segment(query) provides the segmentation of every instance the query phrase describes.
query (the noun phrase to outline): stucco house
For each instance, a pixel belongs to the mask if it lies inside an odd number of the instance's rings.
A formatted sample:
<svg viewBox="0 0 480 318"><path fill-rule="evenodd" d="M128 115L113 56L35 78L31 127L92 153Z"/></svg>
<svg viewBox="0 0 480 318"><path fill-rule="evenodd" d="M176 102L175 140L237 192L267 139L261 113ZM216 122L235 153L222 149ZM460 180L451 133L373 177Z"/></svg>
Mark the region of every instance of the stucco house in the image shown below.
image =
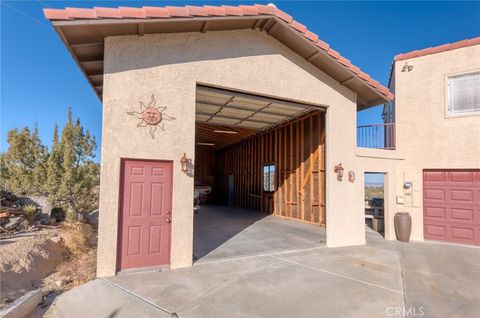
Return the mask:
<svg viewBox="0 0 480 318"><path fill-rule="evenodd" d="M389 87L395 95L394 101L385 105L384 114L385 121L395 123L396 150L403 160L398 161L397 172L400 181L397 187L396 210L407 210L412 216L412 239L419 240L427 239L480 245L480 57L480 37L435 47L419 50L395 56L391 71Z"/></svg>
<svg viewBox="0 0 480 318"><path fill-rule="evenodd" d="M102 102L103 114L98 262L98 276L113 275L122 270L155 266L183 267L192 265L194 238L194 185L213 188L209 199L232 207L263 211L284 219L316 224L319 231L326 231L326 246L333 247L365 244L364 172L385 172L385 239L395 239L393 216L399 210L411 211L413 218L412 239L423 240L422 194L423 180L435 180L446 173L428 169L465 169L454 176L472 178L471 190L478 205L480 174L478 96L475 108L466 117L450 116L445 107L447 75L479 71L479 40L472 40L465 48L422 56L409 54L397 57L393 65L390 89L379 84L286 13L271 5L208 7L79 8L45 9L45 13ZM377 149L357 146L356 114L359 110L386 103L385 143ZM460 61L450 69L433 67L457 56ZM479 234L477 205L472 227ZM429 77L428 88L417 85L425 75ZM405 62L414 67L410 72L402 72ZM442 145L429 141L433 133ZM405 181L413 183L409 189L405 188ZM418 91L430 93L419 98Z"/></svg>

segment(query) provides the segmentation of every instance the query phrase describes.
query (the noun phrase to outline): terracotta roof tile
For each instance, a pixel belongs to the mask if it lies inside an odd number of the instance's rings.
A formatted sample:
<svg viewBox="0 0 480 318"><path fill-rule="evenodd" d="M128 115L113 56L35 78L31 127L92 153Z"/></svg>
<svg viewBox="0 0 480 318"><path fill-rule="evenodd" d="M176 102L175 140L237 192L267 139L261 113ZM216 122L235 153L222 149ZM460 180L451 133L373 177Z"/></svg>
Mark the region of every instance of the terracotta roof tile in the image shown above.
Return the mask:
<svg viewBox="0 0 480 318"><path fill-rule="evenodd" d="M167 8L159 7L143 7L144 10L147 17L154 18L169 18L170 16L169 11Z"/></svg>
<svg viewBox="0 0 480 318"><path fill-rule="evenodd" d="M166 7L170 16L173 17L191 17L189 13L189 11L187 7L186 7L167 6Z"/></svg>
<svg viewBox="0 0 480 318"><path fill-rule="evenodd" d="M96 19L97 17L95 13L94 9L74 8L70 8L68 7L64 10L66 10L67 14L70 18L79 19Z"/></svg>
<svg viewBox="0 0 480 318"><path fill-rule="evenodd" d="M53 9L45 8L44 10L44 14L47 19L52 20L70 20L73 18L70 18L66 10L62 9Z"/></svg>
<svg viewBox="0 0 480 318"><path fill-rule="evenodd" d="M253 15L253 16L261 14L259 12L259 11L258 7L254 6L241 5L239 6L243 11L244 15Z"/></svg>
<svg viewBox="0 0 480 318"><path fill-rule="evenodd" d="M291 27L292 27L301 33L306 33L307 29L306 26L294 20L290 23Z"/></svg>
<svg viewBox="0 0 480 318"><path fill-rule="evenodd" d="M315 43L316 42L317 42L319 38L316 34L312 32L307 30L305 33L305 37L306 37L310 40Z"/></svg>
<svg viewBox="0 0 480 318"><path fill-rule="evenodd" d="M188 11L189 15L194 16L208 16L208 15L207 11L205 7L193 6L186 6L186 7Z"/></svg>
<svg viewBox="0 0 480 318"><path fill-rule="evenodd" d="M356 66L352 64L350 64L349 69L356 74L359 75L361 71L360 68L359 68Z"/></svg>
<svg viewBox="0 0 480 318"><path fill-rule="evenodd" d="M329 55L336 59L339 59L341 57L339 53L333 49L331 48L329 48L327 52Z"/></svg>
<svg viewBox="0 0 480 318"><path fill-rule="evenodd" d="M275 14L275 7L266 5L263 5L255 4L255 7L257 7L260 14L273 15Z"/></svg>
<svg viewBox="0 0 480 318"><path fill-rule="evenodd" d="M212 16L224 16L226 15L225 8L220 7L216 6L205 6L206 9L208 14Z"/></svg>
<svg viewBox="0 0 480 318"><path fill-rule="evenodd" d="M238 16L243 16L244 14L244 10L241 8L237 6L226 6L222 5L222 6L225 10L225 12L227 15Z"/></svg>
<svg viewBox="0 0 480 318"><path fill-rule="evenodd" d="M351 63L350 60L347 59L341 56L340 55L338 59L340 63L348 67L352 64Z"/></svg>
<svg viewBox="0 0 480 318"><path fill-rule="evenodd" d="M328 51L329 47L329 45L325 42L319 39L318 39L316 43L316 45L326 51Z"/></svg>
<svg viewBox="0 0 480 318"><path fill-rule="evenodd" d="M140 19L147 18L145 11L143 8L125 7L119 7L119 9L121 13L123 18L136 18Z"/></svg>
<svg viewBox="0 0 480 318"><path fill-rule="evenodd" d="M477 38L468 39L452 43L449 43L434 47L427 48L425 49L412 51L407 53L399 54L394 57L394 61L398 61L428 55L456 49L475 45L480 44L480 37L475 37Z"/></svg>
<svg viewBox="0 0 480 318"><path fill-rule="evenodd" d="M95 7L94 8L97 18L122 18L122 15L119 9L117 8L96 7Z"/></svg>
<svg viewBox="0 0 480 318"><path fill-rule="evenodd" d="M293 20L292 16L289 15L283 11L277 8L275 8L275 15L286 22L290 24Z"/></svg>
<svg viewBox="0 0 480 318"><path fill-rule="evenodd" d="M319 39L317 35L308 30L306 26L296 21L289 15L283 11L271 5L264 5L256 4L254 5L226 6L192 6L178 7L174 6L160 7L155 7L147 6L142 8L132 7L107 8L103 7L96 7L93 9L75 8L57 9L44 9L44 13L46 18L53 21L58 20L89 19L143 19L162 18L224 16L247 16L268 15L277 17L287 23L290 27L298 32L315 45L327 53L331 58L336 59L338 63L373 87L380 93L388 98L392 98L393 94L388 89L372 79L365 73L355 66L347 59L343 57L326 43ZM398 54L394 60L410 58L423 54L429 54L437 52L440 47L420 51L416 51L405 54ZM444 50L468 45L479 44L480 38L462 41L441 47Z"/></svg>

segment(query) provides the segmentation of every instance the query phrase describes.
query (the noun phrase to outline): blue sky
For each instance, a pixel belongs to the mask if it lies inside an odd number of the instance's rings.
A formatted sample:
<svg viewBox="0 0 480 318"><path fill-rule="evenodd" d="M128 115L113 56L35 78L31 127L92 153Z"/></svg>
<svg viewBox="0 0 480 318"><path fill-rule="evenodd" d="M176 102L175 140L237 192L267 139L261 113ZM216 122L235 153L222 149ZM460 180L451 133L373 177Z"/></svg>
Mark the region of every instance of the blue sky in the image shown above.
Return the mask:
<svg viewBox="0 0 480 318"><path fill-rule="evenodd" d="M102 116L100 102L84 78L48 21L44 19L42 9L46 7L56 8L104 6L108 7L127 6L204 5L267 3L262 1L221 2L217 1L19 1L2 1L1 12L1 145L2 152L8 146L5 139L7 131L16 127L31 126L38 123L41 138L49 146L54 124L64 125L68 106L72 108L74 115L80 117L83 124L97 139L100 145ZM322 39L382 84L386 84L392 59L395 54L480 36L480 2L388 2L372 1L368 2L272 1L280 8L305 25ZM379 107L359 113L358 124L381 123ZM96 160L100 160L100 148L98 146Z"/></svg>

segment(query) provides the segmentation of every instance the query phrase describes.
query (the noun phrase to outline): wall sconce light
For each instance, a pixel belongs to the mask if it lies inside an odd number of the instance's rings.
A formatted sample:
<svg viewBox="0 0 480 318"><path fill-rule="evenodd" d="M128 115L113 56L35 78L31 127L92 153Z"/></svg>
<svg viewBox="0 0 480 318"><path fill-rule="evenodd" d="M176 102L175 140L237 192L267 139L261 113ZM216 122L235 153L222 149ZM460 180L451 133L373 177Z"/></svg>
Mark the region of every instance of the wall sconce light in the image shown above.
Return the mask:
<svg viewBox="0 0 480 318"><path fill-rule="evenodd" d="M337 164L339 165L334 166L334 171L337 175L337 179L338 181L342 181L344 168L343 168L341 163Z"/></svg>
<svg viewBox="0 0 480 318"><path fill-rule="evenodd" d="M354 171L349 171L348 174L348 179L352 184L355 180L355 175Z"/></svg>
<svg viewBox="0 0 480 318"><path fill-rule="evenodd" d="M404 186L403 184L404 189L410 189L412 187L412 183L411 181L408 181L404 182Z"/></svg>
<svg viewBox="0 0 480 318"><path fill-rule="evenodd" d="M184 153L182 157L180 159L181 167L181 171L184 172L188 172L189 170L189 166L192 160L186 157L186 153Z"/></svg>

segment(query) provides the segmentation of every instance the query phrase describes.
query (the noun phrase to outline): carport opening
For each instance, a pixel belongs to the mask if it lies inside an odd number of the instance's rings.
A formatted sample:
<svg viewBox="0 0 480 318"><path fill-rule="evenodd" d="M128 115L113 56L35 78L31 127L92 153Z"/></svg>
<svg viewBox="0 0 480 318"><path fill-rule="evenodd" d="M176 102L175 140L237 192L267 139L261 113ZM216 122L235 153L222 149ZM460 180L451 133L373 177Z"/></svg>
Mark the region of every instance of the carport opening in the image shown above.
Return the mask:
<svg viewBox="0 0 480 318"><path fill-rule="evenodd" d="M229 240L255 223L272 214L283 219L295 220L316 225L318 230L325 232L325 172L324 165L325 123L324 108L314 105L309 105L267 97L198 85L196 94L195 167L194 171L195 193L200 206L194 220L194 261L201 259L215 251ZM240 254L248 253L248 246L237 246ZM258 244L262 244L260 237Z"/></svg>
<svg viewBox="0 0 480 318"><path fill-rule="evenodd" d="M385 183L385 174L383 173L366 172L364 180L365 180L365 223L367 227L380 234L384 236L384 214L385 209L384 205Z"/></svg>

